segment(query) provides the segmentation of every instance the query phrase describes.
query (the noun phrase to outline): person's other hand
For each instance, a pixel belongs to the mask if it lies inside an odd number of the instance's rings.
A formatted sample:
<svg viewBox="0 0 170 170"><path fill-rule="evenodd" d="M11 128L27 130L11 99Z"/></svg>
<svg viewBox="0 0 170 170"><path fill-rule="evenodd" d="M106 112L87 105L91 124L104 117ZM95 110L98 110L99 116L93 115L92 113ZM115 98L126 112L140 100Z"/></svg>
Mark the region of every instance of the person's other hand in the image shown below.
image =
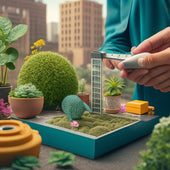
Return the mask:
<svg viewBox="0 0 170 170"><path fill-rule="evenodd" d="M103 59L103 63L110 69L113 69L118 67L118 64L121 62L118 60L113 60L107 59Z"/></svg>

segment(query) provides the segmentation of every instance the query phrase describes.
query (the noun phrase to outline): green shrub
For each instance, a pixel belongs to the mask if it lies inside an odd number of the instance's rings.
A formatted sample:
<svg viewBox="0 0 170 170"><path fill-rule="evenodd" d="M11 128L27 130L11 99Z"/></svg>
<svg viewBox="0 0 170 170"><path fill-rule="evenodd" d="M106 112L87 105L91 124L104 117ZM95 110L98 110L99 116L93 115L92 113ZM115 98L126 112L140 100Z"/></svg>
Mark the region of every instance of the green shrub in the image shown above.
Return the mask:
<svg viewBox="0 0 170 170"><path fill-rule="evenodd" d="M139 164L135 166L134 170L169 170L170 168L170 117L166 118L161 118L159 123L156 125L155 126L150 139L148 143L147 144L147 150L145 151L140 152L141 160Z"/></svg>
<svg viewBox="0 0 170 170"><path fill-rule="evenodd" d="M18 86L23 84L30 83L30 82L36 86L39 90L43 92L44 98L44 105L45 109L53 109L57 107L58 105L60 108L62 100L68 95L75 94L77 94L78 90L78 79L74 68L68 60L62 56L56 53L50 52L41 52L33 56L24 63L19 73L18 80Z"/></svg>

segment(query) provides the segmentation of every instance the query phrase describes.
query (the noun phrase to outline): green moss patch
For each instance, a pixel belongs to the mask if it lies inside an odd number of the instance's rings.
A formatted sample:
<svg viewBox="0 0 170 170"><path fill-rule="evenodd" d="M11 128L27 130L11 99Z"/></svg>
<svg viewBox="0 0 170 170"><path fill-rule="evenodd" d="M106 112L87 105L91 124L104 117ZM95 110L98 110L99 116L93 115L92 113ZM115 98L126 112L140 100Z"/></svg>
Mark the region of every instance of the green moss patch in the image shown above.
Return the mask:
<svg viewBox="0 0 170 170"><path fill-rule="evenodd" d="M115 116L113 115L105 114L99 115L95 114L91 114L87 112L85 112L81 118L81 119L76 121L79 123L79 127L71 127L70 123L66 115L62 115L54 117L53 119L47 122L46 123L62 127L73 130L81 132L92 135L97 137L104 134L119 128L137 121L137 120L132 119L128 118Z"/></svg>

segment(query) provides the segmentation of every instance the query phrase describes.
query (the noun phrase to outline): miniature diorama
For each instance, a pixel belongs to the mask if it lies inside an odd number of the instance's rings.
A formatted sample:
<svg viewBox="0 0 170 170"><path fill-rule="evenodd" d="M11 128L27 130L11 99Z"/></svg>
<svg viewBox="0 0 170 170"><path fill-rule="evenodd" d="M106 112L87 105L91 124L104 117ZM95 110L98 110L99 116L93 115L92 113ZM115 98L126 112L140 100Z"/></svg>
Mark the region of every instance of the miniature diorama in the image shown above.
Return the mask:
<svg viewBox="0 0 170 170"><path fill-rule="evenodd" d="M30 125L34 129L38 130L42 138L42 143L54 147L80 155L93 159L94 159L110 151L128 143L149 133L152 131L153 127L158 121L158 116L143 114L128 113L126 110L129 106L118 104L116 110L108 109L109 108L104 109L106 100L103 100L104 96L119 96L124 85L123 81L114 77L112 77L103 82L103 59L106 55L104 53L96 52L91 52L91 103L88 105L78 97L78 79L75 70L69 61L57 53L47 52L40 52L32 56L25 62L20 71L18 78L18 85L26 84L31 82L34 85L43 93L44 99L44 105L43 110L40 114L33 118L27 119L21 119L14 115L13 119L20 120ZM145 107L146 113L153 113L153 109L147 103L147 106L141 106L141 111ZM32 72L27 71L32 69Z"/></svg>
<svg viewBox="0 0 170 170"><path fill-rule="evenodd" d="M154 107L150 107L149 104L144 101L137 104L135 103L125 105L121 105L121 91L125 83L116 77L112 77L103 81L103 58L109 58L114 59L115 54L108 54L96 51L91 53L91 101L83 101L78 95L79 92L85 93L86 79L78 81L78 77L76 72L70 61L58 53L47 51L41 51L41 47L45 44L44 40L40 39L31 46L32 54L25 57L25 61L20 70L17 81L17 87L8 95L0 98L9 99L9 104L1 100L1 119L10 119L12 109L12 120L2 120L0 126L0 154L3 159L2 165L6 165L7 162L11 163L15 156L26 156L30 155L38 157L42 137L42 144L48 145L54 147L93 159L94 159L110 151L128 143L151 132L154 126L158 121L158 117L153 115L153 111ZM0 52L4 57L3 63L0 63L1 67L6 66L5 74L0 85L6 88L7 84L7 69L15 69L14 63L18 57L18 53L16 49L8 46L27 32L27 25L20 25L13 28L10 20L6 18L0 17L2 25L5 23L5 27L2 27L3 37L4 35L2 46ZM130 55L117 55L117 58L121 60L127 57L130 59L124 62L126 68L137 68L136 63L131 61ZM134 57L136 61L141 55ZM117 97L112 102L111 97Z"/></svg>

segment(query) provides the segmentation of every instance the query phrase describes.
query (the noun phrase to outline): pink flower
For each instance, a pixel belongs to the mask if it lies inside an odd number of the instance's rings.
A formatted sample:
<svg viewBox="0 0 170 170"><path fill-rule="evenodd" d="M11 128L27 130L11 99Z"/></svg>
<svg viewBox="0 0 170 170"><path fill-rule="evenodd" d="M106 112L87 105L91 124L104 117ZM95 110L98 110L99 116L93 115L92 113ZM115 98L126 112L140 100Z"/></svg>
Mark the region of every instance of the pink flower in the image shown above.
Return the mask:
<svg viewBox="0 0 170 170"><path fill-rule="evenodd" d="M120 108L120 112L126 112L126 104L121 104Z"/></svg>
<svg viewBox="0 0 170 170"><path fill-rule="evenodd" d="M71 123L70 123L72 127L79 127L79 123L78 122L73 120Z"/></svg>
<svg viewBox="0 0 170 170"><path fill-rule="evenodd" d="M2 114L6 116L8 116L12 114L12 111L10 106L8 105L6 104L8 103L4 103L4 99L0 99L0 114Z"/></svg>

